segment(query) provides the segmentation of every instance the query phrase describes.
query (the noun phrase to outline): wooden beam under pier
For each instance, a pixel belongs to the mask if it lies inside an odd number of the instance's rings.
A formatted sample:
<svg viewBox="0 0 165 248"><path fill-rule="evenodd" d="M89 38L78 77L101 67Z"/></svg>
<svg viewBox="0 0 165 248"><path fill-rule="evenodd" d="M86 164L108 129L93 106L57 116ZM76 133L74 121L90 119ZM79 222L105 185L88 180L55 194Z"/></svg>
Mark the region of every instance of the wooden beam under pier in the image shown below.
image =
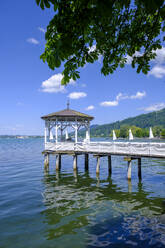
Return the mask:
<svg viewBox="0 0 165 248"><path fill-rule="evenodd" d="M49 153L45 153L44 156L44 168L47 169L49 168Z"/></svg>
<svg viewBox="0 0 165 248"><path fill-rule="evenodd" d="M89 154L87 152L85 155L85 170L88 170L89 164Z"/></svg>
<svg viewBox="0 0 165 248"><path fill-rule="evenodd" d="M108 156L108 167L109 175L113 174L112 173L112 165L111 156Z"/></svg>
<svg viewBox="0 0 165 248"><path fill-rule="evenodd" d="M124 161L130 161L135 160L140 158L141 157L137 157L131 156L130 157L128 156L126 157L124 157Z"/></svg>
<svg viewBox="0 0 165 248"><path fill-rule="evenodd" d="M77 170L77 157L76 153L73 157L73 169L76 170Z"/></svg>
<svg viewBox="0 0 165 248"><path fill-rule="evenodd" d="M124 157L124 160L127 161L128 161L128 165L127 178L130 179L131 179L131 164L132 160L138 160L138 177L140 181L142 177L141 168L141 157Z"/></svg>
<svg viewBox="0 0 165 248"><path fill-rule="evenodd" d="M56 170L60 170L61 168L61 154L57 154L59 155L56 155Z"/></svg>
<svg viewBox="0 0 165 248"><path fill-rule="evenodd" d="M131 169L132 161L130 161L132 160L128 161L128 166L127 175L127 179L130 180L131 180Z"/></svg>
<svg viewBox="0 0 165 248"><path fill-rule="evenodd" d="M141 158L138 158L138 175L140 181L142 179L141 166Z"/></svg>
<svg viewBox="0 0 165 248"><path fill-rule="evenodd" d="M99 174L100 170L100 156L97 156L97 162L96 169L96 173Z"/></svg>

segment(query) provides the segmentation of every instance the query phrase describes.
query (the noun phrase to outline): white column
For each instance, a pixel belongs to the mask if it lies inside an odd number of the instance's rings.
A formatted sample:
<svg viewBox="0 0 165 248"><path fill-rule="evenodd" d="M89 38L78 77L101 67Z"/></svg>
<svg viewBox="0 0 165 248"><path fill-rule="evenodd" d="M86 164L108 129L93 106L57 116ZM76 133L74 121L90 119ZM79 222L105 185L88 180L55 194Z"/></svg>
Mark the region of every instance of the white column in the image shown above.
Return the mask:
<svg viewBox="0 0 165 248"><path fill-rule="evenodd" d="M57 122L55 127L56 137L56 143L58 143L58 127Z"/></svg>
<svg viewBox="0 0 165 248"><path fill-rule="evenodd" d="M88 142L90 142L90 123L88 123L87 130Z"/></svg>
<svg viewBox="0 0 165 248"><path fill-rule="evenodd" d="M77 133L78 129L77 124L75 127L75 143L77 143L78 139L78 131Z"/></svg>
<svg viewBox="0 0 165 248"><path fill-rule="evenodd" d="M47 126L48 124L48 138L49 140L47 141L50 141L50 122L48 122Z"/></svg>
<svg viewBox="0 0 165 248"><path fill-rule="evenodd" d="M47 141L47 122L45 122L45 144Z"/></svg>

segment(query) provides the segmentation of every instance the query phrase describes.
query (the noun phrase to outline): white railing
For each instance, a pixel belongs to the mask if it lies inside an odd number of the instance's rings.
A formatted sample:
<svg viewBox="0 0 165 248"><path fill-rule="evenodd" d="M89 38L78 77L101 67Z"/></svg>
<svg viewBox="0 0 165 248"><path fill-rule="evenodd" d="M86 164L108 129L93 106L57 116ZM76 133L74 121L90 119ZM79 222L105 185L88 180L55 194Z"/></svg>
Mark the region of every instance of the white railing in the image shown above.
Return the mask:
<svg viewBox="0 0 165 248"><path fill-rule="evenodd" d="M99 142L81 143L65 142L61 142L57 143L47 142L45 145L45 150L53 151L58 152L58 151L62 152L69 151L78 152L99 153L107 154L124 155L140 156L155 157L160 157L165 158L165 143L135 142Z"/></svg>

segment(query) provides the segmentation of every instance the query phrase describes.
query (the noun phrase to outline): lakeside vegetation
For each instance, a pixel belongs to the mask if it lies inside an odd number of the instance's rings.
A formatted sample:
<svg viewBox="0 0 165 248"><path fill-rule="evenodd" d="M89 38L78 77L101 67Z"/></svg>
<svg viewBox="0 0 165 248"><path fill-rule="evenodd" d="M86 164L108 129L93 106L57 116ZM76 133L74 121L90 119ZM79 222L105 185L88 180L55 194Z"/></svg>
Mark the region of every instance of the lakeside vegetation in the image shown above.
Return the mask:
<svg viewBox="0 0 165 248"><path fill-rule="evenodd" d="M138 138L142 138L149 137L149 129L147 128L142 128L135 126L122 125L120 129L116 129L115 131L117 139L118 138L127 138L129 135L129 129L131 129L133 136ZM165 129L164 129L160 126L156 126L152 128L153 133L154 137L163 138L165 138ZM114 136L113 135L112 132L111 130L110 137Z"/></svg>
<svg viewBox="0 0 165 248"><path fill-rule="evenodd" d="M91 137L108 137L112 135L112 130L116 130L116 135L117 137L121 137L123 138L128 137L128 131L131 127L132 132L135 137L149 137L149 128L152 127L154 136L157 137L165 138L165 109L161 109L163 110L156 111L146 114L139 115L135 117L128 118L121 121L118 121L113 123L101 125L95 125L91 126ZM80 136L85 137L85 130L80 130L79 133Z"/></svg>

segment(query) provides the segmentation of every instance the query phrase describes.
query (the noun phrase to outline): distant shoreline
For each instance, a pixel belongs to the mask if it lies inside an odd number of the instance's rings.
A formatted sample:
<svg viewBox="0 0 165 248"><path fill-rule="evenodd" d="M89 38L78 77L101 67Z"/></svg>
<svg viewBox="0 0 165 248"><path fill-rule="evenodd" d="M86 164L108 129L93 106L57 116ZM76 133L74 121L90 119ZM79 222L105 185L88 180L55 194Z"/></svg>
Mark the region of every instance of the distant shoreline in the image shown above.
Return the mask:
<svg viewBox="0 0 165 248"><path fill-rule="evenodd" d="M44 136L36 135L0 135L0 138L14 138L19 139L34 138L44 138Z"/></svg>

